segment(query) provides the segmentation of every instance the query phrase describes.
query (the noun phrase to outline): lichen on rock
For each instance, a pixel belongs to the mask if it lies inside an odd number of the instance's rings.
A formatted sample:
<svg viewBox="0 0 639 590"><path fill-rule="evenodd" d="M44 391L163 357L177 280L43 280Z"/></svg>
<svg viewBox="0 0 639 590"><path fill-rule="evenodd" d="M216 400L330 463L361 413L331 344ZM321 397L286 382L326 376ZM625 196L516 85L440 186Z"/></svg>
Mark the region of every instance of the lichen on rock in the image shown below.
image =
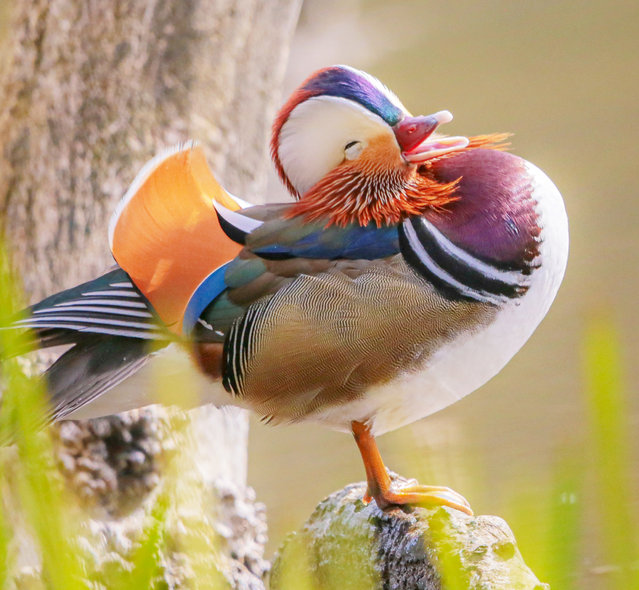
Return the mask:
<svg viewBox="0 0 639 590"><path fill-rule="evenodd" d="M442 590L448 587L476 590L548 590L548 586L540 582L524 562L512 533L506 523L497 516L470 516L446 507L397 507L387 511L380 511L373 501L367 505L361 501L367 486L364 482L347 486L321 502L301 530L288 536L276 557L271 576L271 590L292 590L299 587L308 590L369 590L373 589ZM401 477L391 474L394 481L407 482Z"/></svg>

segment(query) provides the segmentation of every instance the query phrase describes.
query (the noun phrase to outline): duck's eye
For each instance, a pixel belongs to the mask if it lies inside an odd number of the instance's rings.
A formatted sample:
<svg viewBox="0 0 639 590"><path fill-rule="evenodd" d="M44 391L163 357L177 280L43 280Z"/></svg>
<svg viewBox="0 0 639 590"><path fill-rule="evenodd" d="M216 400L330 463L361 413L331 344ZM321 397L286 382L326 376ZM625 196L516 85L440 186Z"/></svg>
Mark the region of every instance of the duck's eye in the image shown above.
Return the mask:
<svg viewBox="0 0 639 590"><path fill-rule="evenodd" d="M356 158L360 155L364 147L361 141L350 141L345 145L344 150L345 155L346 159L352 160Z"/></svg>

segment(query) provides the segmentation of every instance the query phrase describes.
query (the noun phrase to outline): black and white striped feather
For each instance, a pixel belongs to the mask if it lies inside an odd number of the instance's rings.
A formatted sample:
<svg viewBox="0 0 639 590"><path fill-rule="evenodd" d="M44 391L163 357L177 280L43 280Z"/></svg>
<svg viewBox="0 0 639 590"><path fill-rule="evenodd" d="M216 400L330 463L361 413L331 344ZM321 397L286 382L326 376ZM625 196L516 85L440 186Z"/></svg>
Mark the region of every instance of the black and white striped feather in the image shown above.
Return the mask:
<svg viewBox="0 0 639 590"><path fill-rule="evenodd" d="M43 374L52 405L48 419L57 420L64 419L80 408L88 404L139 370L147 361L152 352L167 345L173 338L157 318L148 300L140 293L124 270L117 268L93 280L53 295L23 311L15 321L2 329L31 329L34 337L32 344L36 349L72 344ZM114 406L113 413L119 412L119 408Z"/></svg>
<svg viewBox="0 0 639 590"><path fill-rule="evenodd" d="M213 204L216 210L220 226L229 238L239 244L245 245L246 241L246 237L254 230L263 225L263 221L255 219L245 215L241 212L233 211L225 207L220 203L214 200Z"/></svg>
<svg viewBox="0 0 639 590"><path fill-rule="evenodd" d="M164 340L168 338L167 333L158 322L149 303L134 285L126 273L118 268L94 280L51 296L26 310L21 314L22 318L14 322L11 327L16 328L27 328L35 331L39 347L45 347L76 342L81 335L92 334L148 340Z"/></svg>
<svg viewBox="0 0 639 590"><path fill-rule="evenodd" d="M255 319L267 312L268 304L264 307L257 306L249 307L245 314L239 319L234 322L225 341L223 354L224 358L223 384L226 390L236 396L242 396L245 374L254 352L255 328Z"/></svg>
<svg viewBox="0 0 639 590"><path fill-rule="evenodd" d="M476 257L454 244L424 217L414 217L406 220L399 226L400 246L402 254L408 263L427 280L445 297L452 300L471 301L500 305L511 299L520 297L528 290L530 279L522 272L500 268L498 264L492 264Z"/></svg>

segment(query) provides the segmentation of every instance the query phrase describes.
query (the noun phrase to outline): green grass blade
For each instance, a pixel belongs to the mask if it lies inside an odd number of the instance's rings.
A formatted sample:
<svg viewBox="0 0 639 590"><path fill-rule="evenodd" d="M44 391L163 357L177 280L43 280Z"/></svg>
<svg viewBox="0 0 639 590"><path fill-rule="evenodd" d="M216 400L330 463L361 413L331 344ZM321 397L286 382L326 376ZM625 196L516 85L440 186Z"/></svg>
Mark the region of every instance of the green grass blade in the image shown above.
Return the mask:
<svg viewBox="0 0 639 590"><path fill-rule="evenodd" d="M545 544L546 552L544 578L554 588L569 590L577 589L579 565L582 547L583 499L583 480L584 466L580 458L580 449L572 445L561 448L561 455L555 467L550 503L548 507L548 515Z"/></svg>
<svg viewBox="0 0 639 590"><path fill-rule="evenodd" d="M70 590L87 588L82 579L82 563L73 546L73 519L66 507L72 505L63 498L63 486L54 463L52 446L49 437L39 431L40 417L44 416L45 408L44 392L40 383L25 376L13 354L24 349L26 342L24 334L11 330L0 330L0 357L2 361L2 377L5 388L2 401L0 432L4 440L11 436L17 445L19 465L13 472L17 477L18 482L6 482L17 496L41 550L42 570L48 587L54 590ZM17 282L10 272L6 251L2 249L0 253L0 310L19 309L20 299L15 286ZM9 522L8 515L3 513L3 522Z"/></svg>
<svg viewBox="0 0 639 590"><path fill-rule="evenodd" d="M627 397L622 375L621 353L617 335L609 322L598 319L586 333L585 346L586 401L593 443L593 454L597 484L597 502L599 521L601 550L607 566L612 569L615 587L627 589L639 587L636 570L639 546L637 535L637 519L631 508L631 488L630 479L631 461L629 437Z"/></svg>

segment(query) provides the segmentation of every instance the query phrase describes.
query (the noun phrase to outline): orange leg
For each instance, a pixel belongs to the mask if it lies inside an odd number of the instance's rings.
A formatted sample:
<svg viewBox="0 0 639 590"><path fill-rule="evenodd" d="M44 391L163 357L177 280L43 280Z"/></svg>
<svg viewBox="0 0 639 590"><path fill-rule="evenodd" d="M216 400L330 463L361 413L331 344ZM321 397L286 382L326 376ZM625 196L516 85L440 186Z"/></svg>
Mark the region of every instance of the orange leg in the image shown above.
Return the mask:
<svg viewBox="0 0 639 590"><path fill-rule="evenodd" d="M432 506L442 505L451 507L470 515L473 513L468 502L459 494L447 487L429 486L416 484L392 489L391 481L383 462L374 438L369 429L365 424L353 420L351 424L354 437L359 449L365 466L368 488L364 501L375 500L379 508L383 510L395 505L403 505L408 504Z"/></svg>

